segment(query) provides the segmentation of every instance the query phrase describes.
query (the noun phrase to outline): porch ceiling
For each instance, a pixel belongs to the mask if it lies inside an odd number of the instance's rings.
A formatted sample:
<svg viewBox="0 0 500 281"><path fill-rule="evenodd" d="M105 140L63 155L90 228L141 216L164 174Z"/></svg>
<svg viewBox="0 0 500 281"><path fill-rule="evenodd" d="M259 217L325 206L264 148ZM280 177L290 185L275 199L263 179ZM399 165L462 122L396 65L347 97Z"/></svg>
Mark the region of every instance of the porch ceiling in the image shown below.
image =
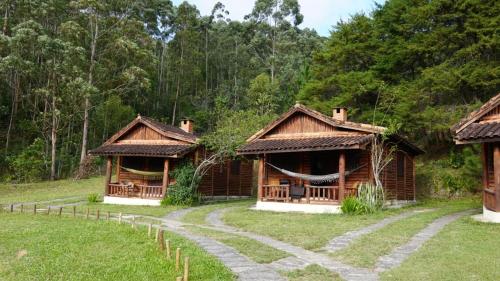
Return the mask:
<svg viewBox="0 0 500 281"><path fill-rule="evenodd" d="M238 149L238 154L243 155L243 154L276 153L285 152L308 151L328 150L351 149L357 149L362 148L369 143L373 136L371 135L345 136L319 137L309 138L276 139L257 139L250 142Z"/></svg>
<svg viewBox="0 0 500 281"><path fill-rule="evenodd" d="M92 155L111 155L134 156L140 156L163 157L178 157L182 156L192 150L196 146L190 145L140 145L118 144L110 144L108 145L104 145L89 152Z"/></svg>

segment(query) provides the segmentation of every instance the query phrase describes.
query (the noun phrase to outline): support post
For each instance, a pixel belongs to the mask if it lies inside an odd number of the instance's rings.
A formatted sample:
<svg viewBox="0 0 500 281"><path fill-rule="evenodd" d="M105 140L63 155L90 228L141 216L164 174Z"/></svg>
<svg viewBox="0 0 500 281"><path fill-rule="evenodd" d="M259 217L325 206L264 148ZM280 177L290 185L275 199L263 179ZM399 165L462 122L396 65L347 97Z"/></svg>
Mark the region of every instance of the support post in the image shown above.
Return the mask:
<svg viewBox="0 0 500 281"><path fill-rule="evenodd" d="M231 170L230 172L231 166L231 160L227 160L226 163L227 167L226 168L227 177L226 178L226 200L230 199L229 198L229 188L230 180L230 176Z"/></svg>
<svg viewBox="0 0 500 281"><path fill-rule="evenodd" d="M482 181L483 189L487 189L488 187L488 155L487 157L488 149L488 143L483 143L482 146L482 152L481 157L483 170L482 173Z"/></svg>
<svg viewBox="0 0 500 281"><path fill-rule="evenodd" d="M262 194L264 182L264 168L265 162L264 164L265 159L263 155L259 157L258 179L258 196L257 200L263 201L262 200L262 198L263 194Z"/></svg>
<svg viewBox="0 0 500 281"><path fill-rule="evenodd" d="M345 196L345 151L341 150L339 154L339 202L340 204L343 200Z"/></svg>
<svg viewBox="0 0 500 281"><path fill-rule="evenodd" d="M107 159L106 169L105 186L105 195L109 195L109 185L111 181L112 169L112 156L108 156Z"/></svg>
<svg viewBox="0 0 500 281"><path fill-rule="evenodd" d="M495 178L494 176L495 190L495 211L500 212L500 144L495 144L494 147L493 159L494 165L494 172Z"/></svg>
<svg viewBox="0 0 500 281"><path fill-rule="evenodd" d="M121 171L122 157L123 156L119 156L117 157L116 170L116 182L118 183L120 182L121 174L120 176Z"/></svg>
<svg viewBox="0 0 500 281"><path fill-rule="evenodd" d="M166 194L169 182L169 159L167 158L165 158L164 163L163 184L162 182L162 196L163 198Z"/></svg>

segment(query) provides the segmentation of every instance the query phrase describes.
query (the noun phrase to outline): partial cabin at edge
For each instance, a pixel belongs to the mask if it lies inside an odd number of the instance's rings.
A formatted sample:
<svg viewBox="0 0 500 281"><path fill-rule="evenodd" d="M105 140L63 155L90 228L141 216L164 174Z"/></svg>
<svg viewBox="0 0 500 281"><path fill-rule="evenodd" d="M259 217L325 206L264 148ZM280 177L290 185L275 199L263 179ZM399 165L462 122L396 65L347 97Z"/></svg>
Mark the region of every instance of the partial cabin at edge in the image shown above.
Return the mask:
<svg viewBox="0 0 500 281"><path fill-rule="evenodd" d="M190 161L197 166L208 154L204 147L198 144L199 138L193 133L194 125L191 120L182 120L180 127L164 124L147 117L139 116L114 135L101 146L89 152L90 155L107 156L104 203L139 205L159 205L161 200L168 194L169 186L175 183L175 179L170 176L171 172L183 161ZM201 181L198 190L205 197L251 196L252 192L252 180L253 166L251 161L229 159L222 163L211 168ZM111 176L115 169L115 177Z"/></svg>
<svg viewBox="0 0 500 281"><path fill-rule="evenodd" d="M477 110L471 113L457 124L451 128L454 138L455 144L460 145L479 143L482 147L482 153L481 153L483 172L482 180L483 184L483 212L482 219L486 221L500 223L500 94L497 94Z"/></svg>

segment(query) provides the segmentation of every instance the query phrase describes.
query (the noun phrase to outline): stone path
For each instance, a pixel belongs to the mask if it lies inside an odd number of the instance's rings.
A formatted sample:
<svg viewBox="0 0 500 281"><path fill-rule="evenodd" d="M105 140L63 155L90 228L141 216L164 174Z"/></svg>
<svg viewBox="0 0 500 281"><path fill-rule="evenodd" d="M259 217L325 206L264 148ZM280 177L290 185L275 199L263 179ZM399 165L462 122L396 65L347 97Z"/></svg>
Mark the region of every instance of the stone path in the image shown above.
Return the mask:
<svg viewBox="0 0 500 281"><path fill-rule="evenodd" d="M404 244L393 250L390 254L380 257L376 265L375 270L377 272L381 272L397 267L402 263L412 254L418 250L424 243L430 239L435 235L443 228L448 224L466 215L472 214L476 210L468 210L462 212L456 213L439 218L434 221L414 236L412 238L408 243Z"/></svg>
<svg viewBox="0 0 500 281"><path fill-rule="evenodd" d="M193 207L172 212L163 218L163 222L165 226L164 229L178 234L196 243L207 252L216 257L233 272L238 275L238 280L245 281L255 280L256 281L270 281L274 280L278 281L287 280L277 272L277 269L269 265L260 264L253 261L247 257L241 254L235 249L213 239L203 236L194 234L188 231L183 227L183 223L179 221L184 215L197 208L198 207Z"/></svg>
<svg viewBox="0 0 500 281"><path fill-rule="evenodd" d="M75 196L71 197L61 198L43 201L27 202L19 202L14 204L13 203L14 207L19 207L22 205L27 206L25 205L43 204L47 204L59 202L63 201L74 200L80 200L85 199L84 197L80 196Z"/></svg>
<svg viewBox="0 0 500 281"><path fill-rule="evenodd" d="M378 275L374 272L367 269L357 268L334 260L328 256L323 254L310 251L269 237L240 230L230 226L225 225L221 219L222 214L231 208L227 208L225 209L219 209L212 212L206 217L206 221L210 224L216 227L217 230L247 237L257 241L288 253L296 257L301 262L288 263L290 269L296 269L300 268L305 264L317 264L326 268L338 274L344 279L348 281L378 280ZM296 268L291 267L294 265L301 265Z"/></svg>
<svg viewBox="0 0 500 281"><path fill-rule="evenodd" d="M409 211L400 214L383 219L376 223L360 229L352 231L346 232L345 234L336 237L329 241L329 243L321 249L329 252L334 252L346 248L354 240L364 235L371 233L384 227L390 224L408 217L413 215L419 211Z"/></svg>

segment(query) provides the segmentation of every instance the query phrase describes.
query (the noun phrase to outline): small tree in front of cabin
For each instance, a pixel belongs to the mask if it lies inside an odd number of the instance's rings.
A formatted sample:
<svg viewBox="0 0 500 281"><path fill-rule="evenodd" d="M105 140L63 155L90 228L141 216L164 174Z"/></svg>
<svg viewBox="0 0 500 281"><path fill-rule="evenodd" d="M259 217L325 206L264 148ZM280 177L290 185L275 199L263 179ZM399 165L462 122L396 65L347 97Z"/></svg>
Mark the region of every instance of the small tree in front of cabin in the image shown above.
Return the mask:
<svg viewBox="0 0 500 281"><path fill-rule="evenodd" d="M162 200L162 205L191 205L200 201L201 198L197 192L196 188L201 178L195 174L195 170L196 170L193 164L189 162L185 161L176 167L174 170L170 172L170 176L175 179L175 184L169 186L168 192L168 196Z"/></svg>

